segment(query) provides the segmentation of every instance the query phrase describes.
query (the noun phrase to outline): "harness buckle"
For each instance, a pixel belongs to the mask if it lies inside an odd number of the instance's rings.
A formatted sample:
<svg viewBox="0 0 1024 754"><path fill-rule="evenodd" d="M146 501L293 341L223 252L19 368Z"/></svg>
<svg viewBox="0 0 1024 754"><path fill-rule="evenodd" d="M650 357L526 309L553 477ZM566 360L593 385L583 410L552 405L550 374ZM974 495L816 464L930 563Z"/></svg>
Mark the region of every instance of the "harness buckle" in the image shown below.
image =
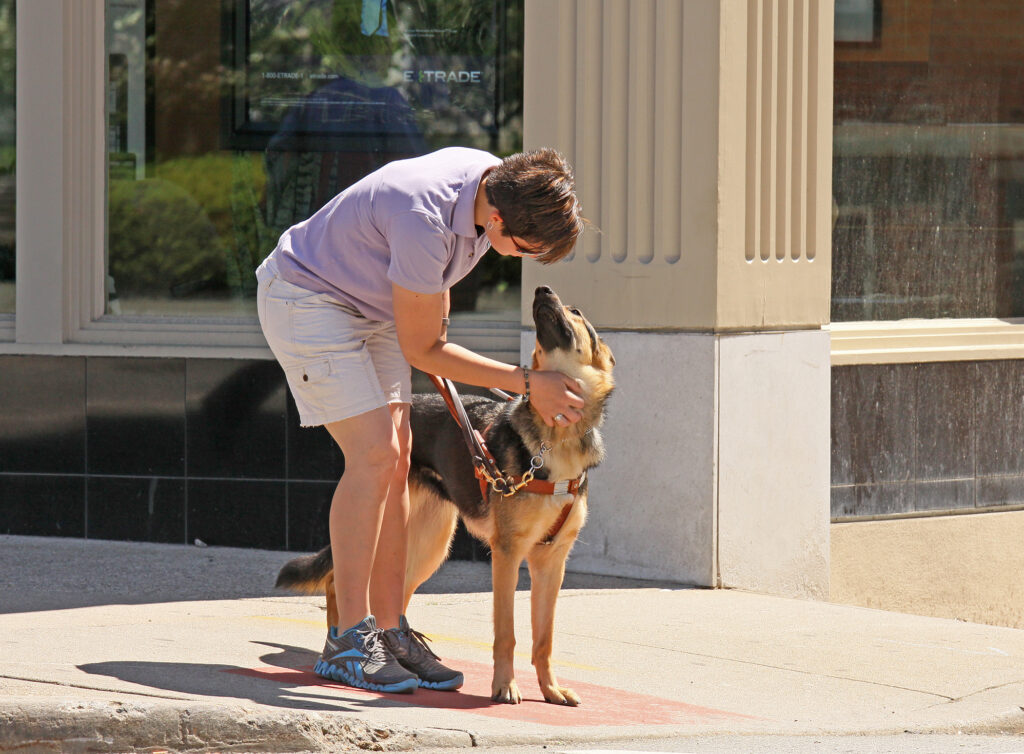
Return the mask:
<svg viewBox="0 0 1024 754"><path fill-rule="evenodd" d="M514 494L514 490L509 482L509 480L501 476L492 476L485 473L485 478L495 492L504 496L508 496Z"/></svg>

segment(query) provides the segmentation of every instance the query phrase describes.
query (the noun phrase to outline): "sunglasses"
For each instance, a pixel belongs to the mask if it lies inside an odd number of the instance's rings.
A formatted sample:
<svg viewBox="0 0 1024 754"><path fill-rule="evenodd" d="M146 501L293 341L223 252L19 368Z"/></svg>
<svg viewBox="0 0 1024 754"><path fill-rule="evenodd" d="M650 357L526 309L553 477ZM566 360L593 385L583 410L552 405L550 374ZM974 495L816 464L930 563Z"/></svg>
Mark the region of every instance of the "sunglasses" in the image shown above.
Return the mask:
<svg viewBox="0 0 1024 754"><path fill-rule="evenodd" d="M510 234L509 238L511 239L514 246L517 251L524 256L539 256L550 250L543 247L535 249L524 248L514 236Z"/></svg>

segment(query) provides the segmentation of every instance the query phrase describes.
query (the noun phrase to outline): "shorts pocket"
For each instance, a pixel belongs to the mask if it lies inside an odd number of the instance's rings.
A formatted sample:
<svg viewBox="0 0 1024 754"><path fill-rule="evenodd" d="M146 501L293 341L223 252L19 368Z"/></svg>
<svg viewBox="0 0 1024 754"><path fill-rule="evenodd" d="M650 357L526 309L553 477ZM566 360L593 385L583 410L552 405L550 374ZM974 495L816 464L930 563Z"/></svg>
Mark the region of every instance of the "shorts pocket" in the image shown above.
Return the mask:
<svg viewBox="0 0 1024 754"><path fill-rule="evenodd" d="M286 372L289 381L295 383L300 387L303 385L315 385L326 380L331 374L332 370L330 361L325 359L290 368Z"/></svg>
<svg viewBox="0 0 1024 754"><path fill-rule="evenodd" d="M276 275L267 282L267 297L289 301L300 301L314 297L323 295L323 294L300 287L289 282Z"/></svg>
<svg viewBox="0 0 1024 754"><path fill-rule="evenodd" d="M299 413L301 426L314 426L344 419L386 404L379 382L367 349L363 348L358 351L308 359L291 365L285 371Z"/></svg>

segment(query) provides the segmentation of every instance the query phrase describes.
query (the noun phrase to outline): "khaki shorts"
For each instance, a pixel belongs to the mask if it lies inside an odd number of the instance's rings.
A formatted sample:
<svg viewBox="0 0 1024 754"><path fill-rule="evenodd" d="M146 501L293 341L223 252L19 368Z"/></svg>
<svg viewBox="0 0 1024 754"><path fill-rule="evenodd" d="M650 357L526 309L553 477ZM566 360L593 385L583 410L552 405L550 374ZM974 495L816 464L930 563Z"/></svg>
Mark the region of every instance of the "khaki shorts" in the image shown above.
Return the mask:
<svg viewBox="0 0 1024 754"><path fill-rule="evenodd" d="M258 270L257 308L260 323L269 346L283 369L298 410L302 427L317 426L343 420L394 403L411 401L411 368L401 352L394 323L368 320L355 309L326 294L315 293L281 279L272 259L267 259Z"/></svg>

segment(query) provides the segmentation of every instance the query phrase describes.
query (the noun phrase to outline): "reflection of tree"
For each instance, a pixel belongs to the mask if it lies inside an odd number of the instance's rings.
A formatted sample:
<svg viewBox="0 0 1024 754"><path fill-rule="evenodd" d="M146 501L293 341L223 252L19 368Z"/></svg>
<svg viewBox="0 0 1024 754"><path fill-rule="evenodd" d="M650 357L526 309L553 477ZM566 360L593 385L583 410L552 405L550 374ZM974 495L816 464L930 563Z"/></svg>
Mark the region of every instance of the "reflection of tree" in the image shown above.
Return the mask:
<svg viewBox="0 0 1024 754"><path fill-rule="evenodd" d="M249 0L248 10L249 34L254 39L261 39L272 33L281 23L282 19L297 13L301 14L303 10L328 8L332 0L308 0L300 5L293 0Z"/></svg>
<svg viewBox="0 0 1024 754"><path fill-rule="evenodd" d="M489 140L483 145L495 152L508 152L520 149L519 138L513 143L501 143L499 137L509 126L518 124L522 114L522 42L523 0L495 0L491 2L465 2L461 0L405 0L398 9L398 22L402 29L406 45L402 67L414 67L418 61L443 63L450 59L472 61L486 66L490 85L460 91L458 98L448 98L446 90L439 88L431 102L433 127L423 130L436 132L435 145L455 143L459 135L486 132ZM479 112L486 114L484 122L477 120ZM521 130L513 129L518 137ZM413 83L412 88L424 85Z"/></svg>
<svg viewBox="0 0 1024 754"><path fill-rule="evenodd" d="M197 155L217 150L220 145L219 119L221 99L225 78L232 76L222 63L220 56L220 3L191 0L154 0L148 3L152 33L146 40L146 65L147 107L151 109L152 152L147 150L147 161L160 160L183 155Z"/></svg>
<svg viewBox="0 0 1024 754"><path fill-rule="evenodd" d="M14 237L15 229L15 187L14 183L15 151L15 0L0 0L0 280L13 280L15 275Z"/></svg>
<svg viewBox="0 0 1024 754"><path fill-rule="evenodd" d="M267 92L278 87L261 79L265 73L301 69L304 73L343 77L373 87L388 85L399 88L416 107L420 128L433 147L458 143L507 152L519 148L518 127L522 111L522 0L389 0L386 21L379 29L387 34L366 33L362 22L363 0L252 0L250 16L249 84ZM463 65L481 69L484 75L480 84L406 80L405 71L447 69ZM288 90L298 95L309 95L320 83L308 77L287 81ZM272 113L262 111L257 97L250 96L251 115L257 120L273 119ZM501 143L499 133L513 125L517 135Z"/></svg>
<svg viewBox="0 0 1024 754"><path fill-rule="evenodd" d="M305 72L338 75L370 85L384 84L389 59L400 42L394 23L389 23L389 36L363 34L361 30L361 0L251 0L249 33L250 43L248 63L255 78L272 69L299 68ZM297 81L293 86L308 95L320 82L306 78Z"/></svg>
<svg viewBox="0 0 1024 754"><path fill-rule="evenodd" d="M14 150L15 114L15 0L0 0L0 151L0 175L13 171Z"/></svg>

